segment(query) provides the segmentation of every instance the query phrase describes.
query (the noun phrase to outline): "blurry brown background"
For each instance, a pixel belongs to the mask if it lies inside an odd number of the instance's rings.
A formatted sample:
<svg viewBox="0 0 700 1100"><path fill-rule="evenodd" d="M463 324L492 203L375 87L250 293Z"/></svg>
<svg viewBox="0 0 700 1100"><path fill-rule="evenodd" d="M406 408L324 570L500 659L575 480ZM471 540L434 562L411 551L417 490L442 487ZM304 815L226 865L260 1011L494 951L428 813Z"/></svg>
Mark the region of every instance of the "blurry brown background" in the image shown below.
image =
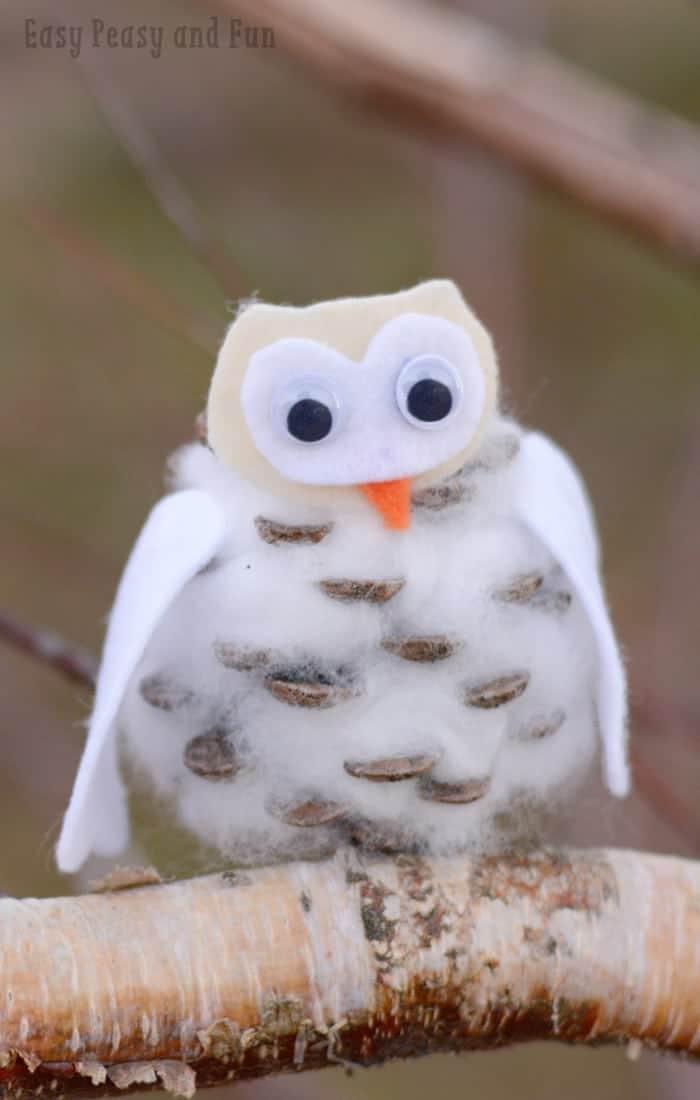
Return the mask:
<svg viewBox="0 0 700 1100"><path fill-rule="evenodd" d="M496 336L508 406L525 422L547 430L572 453L589 483L602 528L610 602L627 654L638 719L632 732L639 791L622 806L612 806L595 791L582 795L568 829L574 838L699 856L700 480L699 286L692 276L574 206L528 183L483 153L411 131L333 96L279 49L199 50L88 50L76 61L61 50L27 50L23 21L87 23L96 15L119 25L150 23L166 27L207 20L206 8L172 2L23 3L7 0L0 11L0 303L3 343L0 419L1 606L96 650L121 564L148 508L161 490L164 458L191 434L194 414L203 406L216 345L230 319L231 304L162 212L92 99L84 70L106 73L194 201L236 276L232 294L258 291L263 298L301 303L320 297L390 291L430 276L452 276ZM0 890L13 894L52 894L71 888L53 869L52 850L80 751L89 694L3 645L0 651ZM700 124L700 5L694 0L481 0L459 6ZM242 1096L345 1098L468 1094L494 1098L699 1096L700 1072L645 1056L634 1065L619 1051L569 1050L552 1045L496 1054L438 1059L346 1076L340 1071L241 1088Z"/></svg>

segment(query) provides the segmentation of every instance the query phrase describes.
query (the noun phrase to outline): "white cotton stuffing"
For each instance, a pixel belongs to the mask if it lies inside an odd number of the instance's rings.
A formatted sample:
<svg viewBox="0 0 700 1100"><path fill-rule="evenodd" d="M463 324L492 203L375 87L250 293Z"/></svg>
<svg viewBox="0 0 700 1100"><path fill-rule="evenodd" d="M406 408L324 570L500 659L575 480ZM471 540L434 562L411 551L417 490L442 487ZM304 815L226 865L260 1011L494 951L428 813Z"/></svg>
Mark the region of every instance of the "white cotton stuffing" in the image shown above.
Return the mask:
<svg viewBox="0 0 700 1100"><path fill-rule="evenodd" d="M514 519L513 495L518 457L503 458L503 443L518 441L519 428L496 417L469 467L460 475L467 489L462 500L439 511L415 507L409 532L388 531L360 495L345 494L341 510L275 498L241 480L200 444L183 449L172 464L175 485L207 489L232 519L230 540L215 562L186 586L154 633L125 697L120 722L124 749L132 769L149 780L158 796L171 802L180 821L202 841L239 860L321 853L348 839L354 821L371 830L394 827L424 849L443 852L493 841L496 817L523 798L550 801L586 772L595 751L596 721L594 702L595 650L589 621L561 570L537 538ZM426 801L420 779L379 783L349 775L343 763L427 753L440 756L430 775L442 784L489 778L489 792L469 805ZM293 706L274 697L263 684L270 669L311 668L349 675L358 694L325 710ZM183 763L187 742L215 727L230 737L239 769L231 778L215 780L194 774ZM385 604L337 601L324 594L319 582L329 579L381 580L403 578L405 586ZM381 648L382 638L443 634L460 645L449 658L431 663L411 662ZM334 524L330 533L317 544L269 545L260 538L254 522L258 515L285 524ZM524 693L504 705L485 710L464 705L466 690L518 672L530 676ZM307 798L337 803L345 810L344 822L307 828L284 823L277 814ZM154 675L191 693L183 706L166 712L145 702L138 685ZM246 671L228 668L215 656L218 643L268 653L271 665ZM545 585L529 603L508 603L494 595L517 578L542 573ZM527 731L556 719L561 724L550 736L526 740Z"/></svg>

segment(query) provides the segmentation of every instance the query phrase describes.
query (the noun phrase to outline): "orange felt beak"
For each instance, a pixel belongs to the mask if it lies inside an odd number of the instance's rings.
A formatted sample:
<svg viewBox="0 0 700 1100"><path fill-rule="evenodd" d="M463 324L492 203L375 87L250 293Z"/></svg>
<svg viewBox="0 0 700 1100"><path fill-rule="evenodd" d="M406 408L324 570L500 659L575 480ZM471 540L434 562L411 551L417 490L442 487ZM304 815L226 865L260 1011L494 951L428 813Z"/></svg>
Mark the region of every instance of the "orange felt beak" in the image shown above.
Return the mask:
<svg viewBox="0 0 700 1100"><path fill-rule="evenodd" d="M387 527L396 530L406 530L410 525L410 499L411 479L404 478L391 481L362 484L358 486L372 505L382 516Z"/></svg>

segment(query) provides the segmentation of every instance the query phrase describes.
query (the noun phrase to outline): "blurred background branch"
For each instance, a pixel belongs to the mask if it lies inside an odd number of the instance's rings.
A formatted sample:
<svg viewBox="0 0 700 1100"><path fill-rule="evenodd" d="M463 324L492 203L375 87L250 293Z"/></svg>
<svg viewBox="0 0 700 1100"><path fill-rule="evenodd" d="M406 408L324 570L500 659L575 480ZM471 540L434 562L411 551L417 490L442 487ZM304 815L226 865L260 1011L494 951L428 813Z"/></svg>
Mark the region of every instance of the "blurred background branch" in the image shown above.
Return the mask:
<svg viewBox="0 0 700 1100"><path fill-rule="evenodd" d="M164 329L173 333L209 356L213 355L216 347L216 333L203 320L193 314L190 308L172 299L135 269L108 252L94 239L84 234L77 226L69 224L54 211L35 201L30 205L25 203L19 210L20 217L34 232L60 249L89 277L97 280L111 293Z"/></svg>
<svg viewBox="0 0 700 1100"><path fill-rule="evenodd" d="M359 0L352 4L339 4L332 0L202 0L208 8L217 3L233 16L247 15L251 21L269 20L281 45L311 68L325 83L375 110L397 116L409 125L484 147L527 175L554 188L606 220L627 229L673 258L700 270L700 132L692 126L621 93L539 49L522 46L468 16L419 0Z"/></svg>
<svg viewBox="0 0 700 1100"><path fill-rule="evenodd" d="M31 626L6 611L0 610L0 639L41 662L49 665L71 680L90 687L94 686L97 669L97 660L93 655L69 643L51 630Z"/></svg>
<svg viewBox="0 0 700 1100"><path fill-rule="evenodd" d="M97 54L85 53L81 60L81 67L87 87L114 133L136 168L142 175L161 211L175 226L193 253L215 278L224 295L232 299L244 297L250 293L239 273L221 249L218 239L209 228L197 207L176 175L170 168L137 111L132 108L127 97L103 64L97 64Z"/></svg>

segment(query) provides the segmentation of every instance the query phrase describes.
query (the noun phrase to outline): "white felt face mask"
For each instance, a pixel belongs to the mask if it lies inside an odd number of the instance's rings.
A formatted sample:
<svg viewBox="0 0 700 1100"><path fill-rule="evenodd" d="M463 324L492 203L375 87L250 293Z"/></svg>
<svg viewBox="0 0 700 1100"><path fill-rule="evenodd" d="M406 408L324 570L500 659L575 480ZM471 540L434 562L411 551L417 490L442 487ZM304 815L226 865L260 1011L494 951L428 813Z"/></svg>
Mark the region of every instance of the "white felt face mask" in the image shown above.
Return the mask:
<svg viewBox="0 0 700 1100"><path fill-rule="evenodd" d="M409 479L424 485L458 468L475 449L496 405L497 369L490 339L451 282L435 281L396 295L322 303L301 309L253 305L234 322L223 345L211 387L208 412L209 440L217 457L248 479L283 496L299 496L311 501L338 500L359 488Z"/></svg>
<svg viewBox="0 0 700 1100"><path fill-rule="evenodd" d="M486 384L473 342L466 332L450 321L419 314L404 314L385 324L373 338L362 361L358 363L316 341L292 338L279 340L253 355L245 375L241 394L244 413L255 446L277 472L289 480L308 485L349 486L419 476L441 465L466 448L483 418Z"/></svg>

